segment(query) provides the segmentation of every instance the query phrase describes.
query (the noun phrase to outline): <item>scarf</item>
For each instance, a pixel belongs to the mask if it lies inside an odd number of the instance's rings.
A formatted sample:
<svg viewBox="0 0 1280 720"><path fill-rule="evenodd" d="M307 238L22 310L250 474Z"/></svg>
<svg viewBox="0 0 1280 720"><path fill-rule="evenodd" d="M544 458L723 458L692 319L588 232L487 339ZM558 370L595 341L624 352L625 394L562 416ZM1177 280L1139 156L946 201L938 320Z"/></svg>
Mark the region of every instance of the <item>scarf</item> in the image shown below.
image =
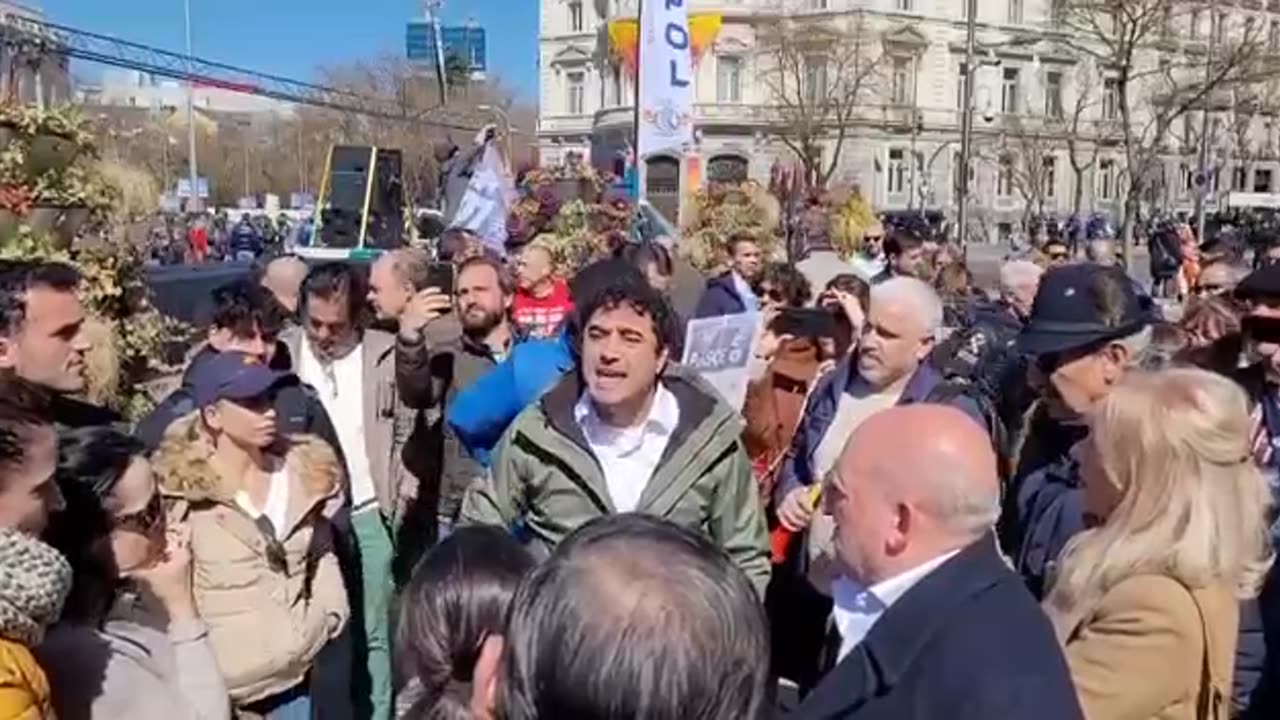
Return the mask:
<svg viewBox="0 0 1280 720"><path fill-rule="evenodd" d="M67 561L55 549L32 536L15 530L0 530L0 636L31 648L42 641L45 628L57 620L72 582L72 571Z"/></svg>

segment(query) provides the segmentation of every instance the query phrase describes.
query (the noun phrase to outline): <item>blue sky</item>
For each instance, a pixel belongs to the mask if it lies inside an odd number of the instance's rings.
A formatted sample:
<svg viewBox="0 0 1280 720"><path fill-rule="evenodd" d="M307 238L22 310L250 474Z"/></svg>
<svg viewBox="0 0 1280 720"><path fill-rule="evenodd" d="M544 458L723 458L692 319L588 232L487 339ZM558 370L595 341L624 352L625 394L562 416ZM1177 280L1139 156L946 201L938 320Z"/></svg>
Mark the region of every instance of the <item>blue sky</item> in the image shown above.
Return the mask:
<svg viewBox="0 0 1280 720"><path fill-rule="evenodd" d="M404 55L404 22L420 15L420 2L410 0L192 0L194 55L300 80L311 80L317 66L376 56L388 51ZM537 26L538 0L446 0L444 11L446 24L461 23L473 16L486 29L490 73L499 76L526 101L537 97ZM179 52L185 47L183 0L27 0L27 4L42 5L49 21ZM92 79L98 71L95 65L77 65L76 74Z"/></svg>

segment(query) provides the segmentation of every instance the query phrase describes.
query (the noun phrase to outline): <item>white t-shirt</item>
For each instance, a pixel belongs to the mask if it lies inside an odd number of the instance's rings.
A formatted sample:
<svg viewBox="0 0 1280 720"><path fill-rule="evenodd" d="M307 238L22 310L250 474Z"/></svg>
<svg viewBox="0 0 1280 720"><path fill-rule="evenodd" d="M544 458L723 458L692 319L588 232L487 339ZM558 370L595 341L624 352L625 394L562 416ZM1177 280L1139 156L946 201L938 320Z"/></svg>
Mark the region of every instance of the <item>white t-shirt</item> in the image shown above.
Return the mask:
<svg viewBox="0 0 1280 720"><path fill-rule="evenodd" d="M353 511L377 499L365 441L363 390L364 386L362 345L358 344L345 356L330 363L323 363L315 355L308 342L303 342L300 354L298 372L300 379L316 389L334 427L343 450L351 490Z"/></svg>
<svg viewBox="0 0 1280 720"><path fill-rule="evenodd" d="M235 502L248 514L255 519L264 516L270 521L277 540L282 541L286 538L289 530L288 524L288 509L290 494L288 470L285 462L281 460L270 476L270 484L265 502L261 508L256 507L248 493L244 491L236 492Z"/></svg>

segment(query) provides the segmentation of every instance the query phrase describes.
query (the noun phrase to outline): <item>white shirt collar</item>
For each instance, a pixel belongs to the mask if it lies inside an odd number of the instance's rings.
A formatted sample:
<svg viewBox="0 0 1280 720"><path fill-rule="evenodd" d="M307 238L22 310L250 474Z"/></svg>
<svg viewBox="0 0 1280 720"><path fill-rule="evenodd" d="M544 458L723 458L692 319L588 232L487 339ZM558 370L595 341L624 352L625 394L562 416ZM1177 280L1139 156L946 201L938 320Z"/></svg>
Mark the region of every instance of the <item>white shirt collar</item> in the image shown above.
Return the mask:
<svg viewBox="0 0 1280 720"><path fill-rule="evenodd" d="M918 566L865 588L846 576L838 577L832 584L833 616L842 640L839 655L840 660L865 638L879 618L916 584L959 552L958 548Z"/></svg>
<svg viewBox="0 0 1280 720"><path fill-rule="evenodd" d="M735 271L731 275L735 289L746 307L750 311L758 310L759 306L759 299L756 295L749 282Z"/></svg>
<svg viewBox="0 0 1280 720"><path fill-rule="evenodd" d="M680 415L678 402L672 393L659 381L655 390L655 396L648 416L640 425L630 428L616 428L599 417L588 392L584 391L574 406L574 418L584 432L590 444L614 446L622 455L632 452L642 444L647 434L655 435L667 439L673 434L678 424Z"/></svg>

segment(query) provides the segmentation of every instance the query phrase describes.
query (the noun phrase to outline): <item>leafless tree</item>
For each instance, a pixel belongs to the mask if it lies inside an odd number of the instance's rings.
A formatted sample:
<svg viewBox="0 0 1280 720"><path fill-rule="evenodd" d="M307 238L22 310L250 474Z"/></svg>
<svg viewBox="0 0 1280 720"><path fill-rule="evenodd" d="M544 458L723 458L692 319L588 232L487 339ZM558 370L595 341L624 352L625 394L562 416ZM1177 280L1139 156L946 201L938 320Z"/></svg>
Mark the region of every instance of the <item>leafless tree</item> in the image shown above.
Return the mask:
<svg viewBox="0 0 1280 720"><path fill-rule="evenodd" d="M1264 77L1259 28L1254 23L1229 21L1233 26L1219 26L1219 16L1210 18L1208 32L1212 34L1213 52L1209 54L1198 4L1176 0L1067 0L1059 16L1062 41L1104 71L1104 123L1112 123L1124 155L1126 176L1122 230L1126 260L1143 200L1158 177L1176 121L1192 110L1212 107L1220 93ZM1200 22L1198 37L1180 30L1195 19Z"/></svg>
<svg viewBox="0 0 1280 720"><path fill-rule="evenodd" d="M787 21L759 37L760 80L769 95L771 104L778 117L777 138L795 154L804 167L810 186L825 187L834 174L855 120L879 84L880 69L884 55L880 40L872 31L863 13L859 11L851 17L836 21ZM823 141L831 140L831 154L824 156Z"/></svg>

